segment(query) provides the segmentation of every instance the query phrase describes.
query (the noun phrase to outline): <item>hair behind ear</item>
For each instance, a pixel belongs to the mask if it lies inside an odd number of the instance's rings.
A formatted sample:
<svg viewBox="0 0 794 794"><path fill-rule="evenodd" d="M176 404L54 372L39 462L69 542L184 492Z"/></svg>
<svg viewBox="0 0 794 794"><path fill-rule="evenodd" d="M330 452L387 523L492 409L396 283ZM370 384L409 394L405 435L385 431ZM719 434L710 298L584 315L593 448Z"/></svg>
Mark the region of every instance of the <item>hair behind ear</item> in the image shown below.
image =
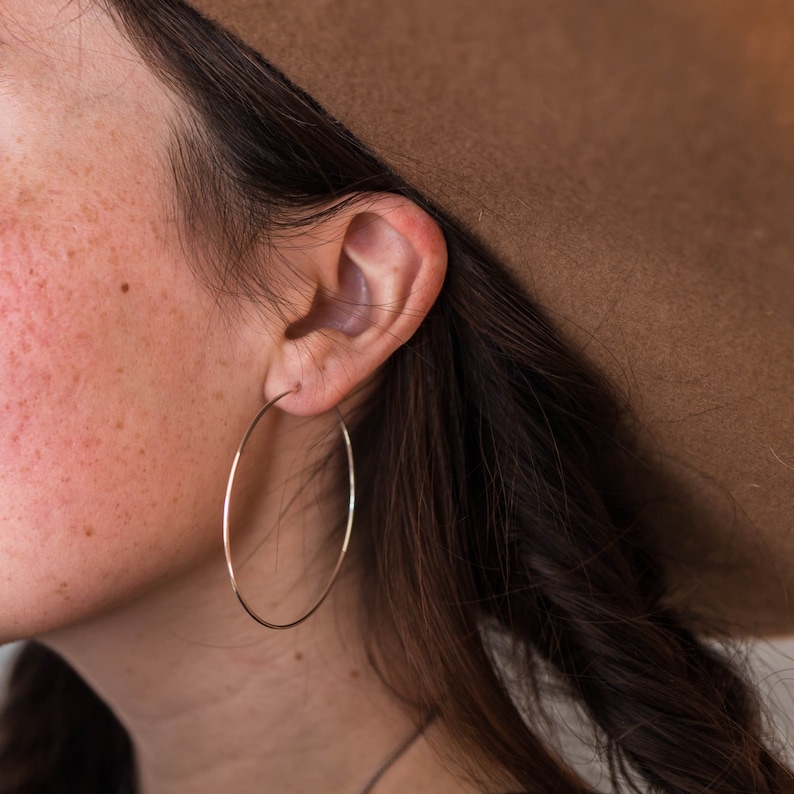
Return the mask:
<svg viewBox="0 0 794 794"><path fill-rule="evenodd" d="M655 791L697 794L712 787L725 792L783 792L792 776L763 744L763 729L750 688L729 663L693 635L684 616L667 607L665 574L651 545L642 505L646 475L621 426L621 412L610 388L565 346L520 289L487 254L453 232L449 236L450 270L443 292L417 336L393 357L354 440L365 456L363 525L373 528L361 567L365 581L366 636L377 637L388 651L371 651L394 686L438 714L472 769L501 769L484 786L524 787L529 792L589 792L529 728L543 710L537 671L548 664L586 708L598 730L616 787L640 777ZM486 632L493 631L513 645L509 686L493 663ZM401 670L384 664L396 647L388 632L397 634L404 664Z"/></svg>

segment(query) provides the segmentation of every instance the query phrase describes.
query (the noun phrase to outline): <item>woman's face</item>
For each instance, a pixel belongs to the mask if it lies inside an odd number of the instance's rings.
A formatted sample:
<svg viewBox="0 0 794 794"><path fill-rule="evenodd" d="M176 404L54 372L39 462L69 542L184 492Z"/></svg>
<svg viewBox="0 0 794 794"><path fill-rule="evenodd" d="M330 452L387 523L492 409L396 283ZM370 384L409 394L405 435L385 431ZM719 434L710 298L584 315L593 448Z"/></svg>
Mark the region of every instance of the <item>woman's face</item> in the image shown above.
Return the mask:
<svg viewBox="0 0 794 794"><path fill-rule="evenodd" d="M0 641L31 635L81 618L160 581L163 576L198 560L215 544L223 486L230 454L260 400L261 380L238 373L255 371L257 363L245 330L222 323L212 300L197 289L180 246L168 168L167 145L177 118L174 104L106 14L89 3L61 0L2 0L0 7L0 441Z"/></svg>

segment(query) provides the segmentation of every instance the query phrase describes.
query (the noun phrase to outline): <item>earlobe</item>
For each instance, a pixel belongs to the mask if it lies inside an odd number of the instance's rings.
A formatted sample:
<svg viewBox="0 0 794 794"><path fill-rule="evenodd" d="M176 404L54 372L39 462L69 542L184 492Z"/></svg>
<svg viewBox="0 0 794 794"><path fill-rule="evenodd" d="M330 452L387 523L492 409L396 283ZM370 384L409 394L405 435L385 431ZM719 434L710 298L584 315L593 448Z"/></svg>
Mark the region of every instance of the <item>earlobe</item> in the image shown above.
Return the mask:
<svg viewBox="0 0 794 794"><path fill-rule="evenodd" d="M414 334L438 296L446 270L446 248L443 235L436 222L412 201L390 194L375 194L347 204L341 212L335 212L313 232L313 242L307 243L303 255L300 277L314 282L314 296L309 309L286 327L278 356L270 364L265 385L265 397L292 390L278 405L282 409L298 415L314 415L331 409L352 390L366 381L391 354Z"/></svg>

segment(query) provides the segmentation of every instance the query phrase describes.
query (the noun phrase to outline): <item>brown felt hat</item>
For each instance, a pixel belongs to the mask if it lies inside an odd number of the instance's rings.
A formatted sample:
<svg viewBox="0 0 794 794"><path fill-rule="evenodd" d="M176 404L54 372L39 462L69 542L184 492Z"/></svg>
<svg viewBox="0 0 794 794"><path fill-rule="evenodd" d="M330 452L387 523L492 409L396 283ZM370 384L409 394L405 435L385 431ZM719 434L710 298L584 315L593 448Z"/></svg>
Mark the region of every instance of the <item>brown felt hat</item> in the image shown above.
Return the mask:
<svg viewBox="0 0 794 794"><path fill-rule="evenodd" d="M786 592L794 580L794 5L786 0L206 0L193 0L193 5L238 34L307 91L391 165L497 251L554 319L560 329L626 392L679 495L675 507L659 508L660 551L672 557L680 596L752 630L791 627Z"/></svg>

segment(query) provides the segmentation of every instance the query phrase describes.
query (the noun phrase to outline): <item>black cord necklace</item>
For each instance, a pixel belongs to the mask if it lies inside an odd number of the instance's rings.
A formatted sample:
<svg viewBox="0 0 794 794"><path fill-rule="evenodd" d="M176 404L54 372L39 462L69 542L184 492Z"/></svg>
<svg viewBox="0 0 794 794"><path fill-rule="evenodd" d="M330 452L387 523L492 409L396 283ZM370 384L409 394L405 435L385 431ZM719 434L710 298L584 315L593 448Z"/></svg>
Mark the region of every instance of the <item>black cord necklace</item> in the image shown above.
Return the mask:
<svg viewBox="0 0 794 794"><path fill-rule="evenodd" d="M384 760L378 768L368 780L358 794L370 794L376 785L382 778L387 771L396 763L419 738L435 717L431 715L399 746Z"/></svg>

